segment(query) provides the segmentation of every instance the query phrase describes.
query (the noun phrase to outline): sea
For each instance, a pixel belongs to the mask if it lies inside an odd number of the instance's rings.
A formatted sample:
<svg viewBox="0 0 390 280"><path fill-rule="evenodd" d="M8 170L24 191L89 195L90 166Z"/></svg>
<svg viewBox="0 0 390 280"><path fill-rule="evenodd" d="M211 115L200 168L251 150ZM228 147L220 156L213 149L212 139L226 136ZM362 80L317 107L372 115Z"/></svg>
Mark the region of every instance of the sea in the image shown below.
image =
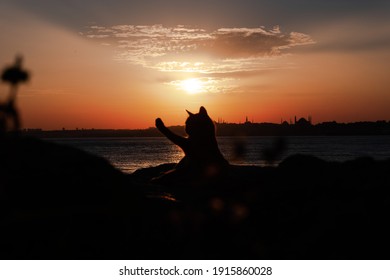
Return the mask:
<svg viewBox="0 0 390 280"><path fill-rule="evenodd" d="M218 137L217 139L221 152L230 163L240 165L253 165L257 166L276 165L290 155L299 154L312 155L328 161L346 161L368 156L378 160L390 158L390 135L384 136L291 136L282 138L267 136L235 137ZM47 140L75 147L106 159L115 167L126 173L131 173L138 169L156 166L165 163L176 163L185 155L179 148L164 137L132 137L126 138L118 137L116 138L60 138Z"/></svg>

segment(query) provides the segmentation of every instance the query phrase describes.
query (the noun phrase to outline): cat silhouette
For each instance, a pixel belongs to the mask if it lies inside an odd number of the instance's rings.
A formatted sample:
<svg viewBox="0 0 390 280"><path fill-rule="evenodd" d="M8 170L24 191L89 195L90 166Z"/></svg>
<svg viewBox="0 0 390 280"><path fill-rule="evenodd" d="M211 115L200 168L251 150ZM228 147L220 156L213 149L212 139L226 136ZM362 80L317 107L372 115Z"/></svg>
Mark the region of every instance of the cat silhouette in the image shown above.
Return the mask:
<svg viewBox="0 0 390 280"><path fill-rule="evenodd" d="M220 151L217 142L214 122L208 115L206 109L202 106L197 114L187 111L188 117L185 123L185 131L188 137L183 137L174 133L166 127L160 118L156 118L156 126L160 132L166 136L171 141L178 146L184 151L185 155L174 169L153 180L162 183L184 180L207 180L218 176L229 164Z"/></svg>

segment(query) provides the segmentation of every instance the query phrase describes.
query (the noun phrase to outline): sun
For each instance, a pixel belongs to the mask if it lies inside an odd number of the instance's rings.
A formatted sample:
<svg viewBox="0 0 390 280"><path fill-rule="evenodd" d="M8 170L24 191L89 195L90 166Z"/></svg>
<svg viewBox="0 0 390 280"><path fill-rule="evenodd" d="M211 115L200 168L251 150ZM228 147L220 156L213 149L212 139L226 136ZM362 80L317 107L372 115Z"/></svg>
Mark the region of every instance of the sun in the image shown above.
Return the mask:
<svg viewBox="0 0 390 280"><path fill-rule="evenodd" d="M196 94L201 92L204 90L204 86L202 81L200 79L196 78L189 78L191 79L187 79L180 82L180 88L186 91L187 93L192 94Z"/></svg>

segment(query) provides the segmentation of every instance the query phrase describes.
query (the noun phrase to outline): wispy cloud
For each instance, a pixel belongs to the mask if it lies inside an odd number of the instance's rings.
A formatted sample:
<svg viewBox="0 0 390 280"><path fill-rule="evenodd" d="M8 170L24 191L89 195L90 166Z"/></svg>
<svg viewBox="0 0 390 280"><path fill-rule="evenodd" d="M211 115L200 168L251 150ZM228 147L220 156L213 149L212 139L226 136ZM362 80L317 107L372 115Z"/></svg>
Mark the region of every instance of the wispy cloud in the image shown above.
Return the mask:
<svg viewBox="0 0 390 280"><path fill-rule="evenodd" d="M201 77L203 78L198 78L194 79L197 80L199 84L199 88L197 92L200 93L221 93L230 92L236 88L238 86L233 83L231 83L233 79L229 78ZM177 89L187 91L186 87L185 82L189 80L174 80L172 81L164 83L171 86L173 86Z"/></svg>
<svg viewBox="0 0 390 280"><path fill-rule="evenodd" d="M267 67L272 58L288 54L288 50L295 47L315 43L309 35L297 32L282 33L278 26L268 30L263 27L255 28L222 28L209 32L203 29L193 28L186 26L165 27L161 25L140 26L130 25L118 25L113 27L90 26L84 34L87 38L98 40L102 43L117 46L117 54L116 59L123 60L164 71L176 71L205 73L218 72L226 72L258 70Z"/></svg>
<svg viewBox="0 0 390 280"><path fill-rule="evenodd" d="M283 33L278 26L271 29L267 29L263 27L253 28L222 28L212 31L180 25L173 27L167 27L160 25L137 26L133 25L118 25L110 27L90 26L82 35L101 44L114 46L116 50L115 60L125 61L162 72L181 73L192 73L203 78L205 92L225 92L232 89L232 85L227 82L225 78L243 77L243 74L274 69L287 68L292 67L280 59L290 54L292 49L301 46L316 43L309 35L297 32ZM167 84L177 87L181 84L179 80L173 80Z"/></svg>

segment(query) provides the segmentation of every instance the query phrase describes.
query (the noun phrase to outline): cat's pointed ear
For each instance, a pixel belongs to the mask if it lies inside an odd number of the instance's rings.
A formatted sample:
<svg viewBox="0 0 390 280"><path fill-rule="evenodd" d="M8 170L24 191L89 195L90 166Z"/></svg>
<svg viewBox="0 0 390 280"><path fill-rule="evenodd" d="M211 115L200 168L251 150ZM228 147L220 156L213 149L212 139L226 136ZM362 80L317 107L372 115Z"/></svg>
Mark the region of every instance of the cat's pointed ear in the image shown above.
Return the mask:
<svg viewBox="0 0 390 280"><path fill-rule="evenodd" d="M205 115L206 117L207 113L206 109L202 106L201 105L199 112L200 115Z"/></svg>
<svg viewBox="0 0 390 280"><path fill-rule="evenodd" d="M188 116L193 116L194 114L187 110L185 111L190 115Z"/></svg>

